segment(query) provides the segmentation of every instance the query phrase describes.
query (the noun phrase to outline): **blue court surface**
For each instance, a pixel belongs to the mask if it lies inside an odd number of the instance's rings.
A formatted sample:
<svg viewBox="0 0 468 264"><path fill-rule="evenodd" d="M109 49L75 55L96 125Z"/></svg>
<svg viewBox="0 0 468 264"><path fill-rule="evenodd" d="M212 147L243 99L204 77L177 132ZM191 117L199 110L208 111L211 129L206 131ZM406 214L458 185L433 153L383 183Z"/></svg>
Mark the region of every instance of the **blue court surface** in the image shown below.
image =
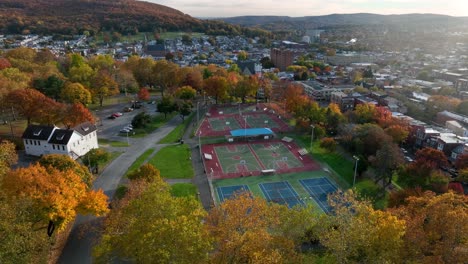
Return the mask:
<svg viewBox="0 0 468 264"><path fill-rule="evenodd" d="M288 181L281 181L283 182L260 183L259 185L267 200L268 201L275 202L280 204L284 204L291 208L297 205L304 205L303 201L301 201L298 195L291 185L290 185Z"/></svg>
<svg viewBox="0 0 468 264"><path fill-rule="evenodd" d="M236 194L247 191L250 191L247 185L233 185L235 186L231 186L219 187L217 189L218 195L220 202L222 202L227 199L229 199Z"/></svg>
<svg viewBox="0 0 468 264"><path fill-rule="evenodd" d="M329 193L333 193L337 191L336 185L331 182L328 178L321 177L319 178L315 178L300 180L300 182L307 191L322 209L325 213L329 213L331 208L328 204L327 197Z"/></svg>

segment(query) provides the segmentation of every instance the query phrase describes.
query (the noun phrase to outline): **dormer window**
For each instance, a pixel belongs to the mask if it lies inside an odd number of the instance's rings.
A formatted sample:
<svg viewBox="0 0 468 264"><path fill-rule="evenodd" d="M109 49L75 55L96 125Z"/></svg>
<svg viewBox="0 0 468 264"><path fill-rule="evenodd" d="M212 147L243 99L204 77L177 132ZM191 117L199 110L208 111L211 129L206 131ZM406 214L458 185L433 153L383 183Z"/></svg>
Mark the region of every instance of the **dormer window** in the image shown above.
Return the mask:
<svg viewBox="0 0 468 264"><path fill-rule="evenodd" d="M59 140L63 140L63 139L65 135L63 133L62 135L58 135L56 139Z"/></svg>
<svg viewBox="0 0 468 264"><path fill-rule="evenodd" d="M34 137L35 136L39 136L41 134L42 130L43 129L39 129L33 132Z"/></svg>
<svg viewBox="0 0 468 264"><path fill-rule="evenodd" d="M89 127L82 127L82 128L86 133L89 129Z"/></svg>

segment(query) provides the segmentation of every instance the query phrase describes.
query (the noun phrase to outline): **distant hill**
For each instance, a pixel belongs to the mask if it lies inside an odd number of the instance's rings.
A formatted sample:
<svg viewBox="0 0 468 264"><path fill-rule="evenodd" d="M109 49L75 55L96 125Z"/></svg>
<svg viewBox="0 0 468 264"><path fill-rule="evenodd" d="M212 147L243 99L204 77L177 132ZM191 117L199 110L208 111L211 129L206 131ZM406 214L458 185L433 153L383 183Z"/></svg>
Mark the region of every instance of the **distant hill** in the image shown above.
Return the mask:
<svg viewBox="0 0 468 264"><path fill-rule="evenodd" d="M414 25L453 25L459 23L464 23L468 22L468 18L464 17L453 17L445 15L427 14L384 15L364 13L357 13L355 14L333 14L321 16L292 17L282 16L243 16L220 19L226 22L246 26L258 26L267 29L275 29L275 27L281 29L310 29L324 27L343 25L403 25L407 24Z"/></svg>
<svg viewBox="0 0 468 264"><path fill-rule="evenodd" d="M157 30L176 31L186 31L227 34L244 33L250 31L242 27L229 25L224 22L211 20L207 21L194 18L175 9L161 5L147 2L131 0L0 0L0 34L7 34L35 33L42 34L62 34L67 35L78 34L88 30L91 34L101 31L115 31L125 34L132 34L138 32L152 32Z"/></svg>

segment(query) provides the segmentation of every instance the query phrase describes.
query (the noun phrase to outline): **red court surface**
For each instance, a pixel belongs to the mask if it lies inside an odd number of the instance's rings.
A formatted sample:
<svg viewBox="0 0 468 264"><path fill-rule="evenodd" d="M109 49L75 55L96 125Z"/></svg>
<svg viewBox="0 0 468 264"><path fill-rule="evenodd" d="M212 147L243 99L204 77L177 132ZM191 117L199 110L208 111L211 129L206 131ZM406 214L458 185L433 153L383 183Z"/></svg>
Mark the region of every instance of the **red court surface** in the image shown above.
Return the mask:
<svg viewBox="0 0 468 264"><path fill-rule="evenodd" d="M287 123L273 110L269 109L265 104L261 103L257 104L249 104L241 105L240 109L242 116L239 115L239 108L237 105L217 106L212 106L208 112L209 114L204 117L198 130L196 135L201 135L201 137L212 137L230 135L231 130L246 128L260 128L264 127L271 128L275 133L280 132L286 132L291 130ZM225 121L229 123L224 126L219 125Z"/></svg>
<svg viewBox="0 0 468 264"><path fill-rule="evenodd" d="M207 154L211 155L212 160L203 158L206 173L212 180L219 179L234 178L248 176L258 176L263 174L261 170L267 170L271 168L265 161L265 154L268 149L267 147L259 151L259 146L266 145L264 146L273 145L282 149L279 156L288 156L289 160L284 161L274 158L277 156L275 150L272 150L270 159L275 163L275 174L319 170L321 166L308 155L301 156L299 153L300 147L293 143L287 143L280 140L270 140L266 141L261 141L237 143L227 143L204 145L202 147L203 156ZM220 152L220 149L224 149L228 152ZM239 151L237 152L228 153L232 150Z"/></svg>

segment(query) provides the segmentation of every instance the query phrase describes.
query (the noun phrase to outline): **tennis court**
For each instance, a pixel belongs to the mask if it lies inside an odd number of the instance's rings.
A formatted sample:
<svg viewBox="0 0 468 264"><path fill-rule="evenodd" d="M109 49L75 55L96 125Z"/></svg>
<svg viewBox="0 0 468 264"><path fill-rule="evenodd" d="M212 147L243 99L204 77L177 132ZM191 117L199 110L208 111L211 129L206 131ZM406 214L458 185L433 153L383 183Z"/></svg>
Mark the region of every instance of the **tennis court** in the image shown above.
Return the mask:
<svg viewBox="0 0 468 264"><path fill-rule="evenodd" d="M291 152L282 142L271 142L267 143L251 144L251 146L259 160L264 165L265 169L286 170L284 169L301 168L305 165L294 155Z"/></svg>
<svg viewBox="0 0 468 264"><path fill-rule="evenodd" d="M291 208L297 205L304 205L303 201L299 197L299 196L292 186L290 185L288 181L282 181L280 182L260 183L259 186L267 200L268 201L286 205Z"/></svg>
<svg viewBox="0 0 468 264"><path fill-rule="evenodd" d="M282 126L276 122L270 115L262 113L254 113L256 114L252 114L244 115L241 119L246 118L247 124L248 127L255 128L266 127L274 129L275 128L279 128Z"/></svg>
<svg viewBox="0 0 468 264"><path fill-rule="evenodd" d="M235 186L230 186L218 187L217 190L219 201L222 202L225 200L229 199L235 195L244 192L250 192L249 187L246 185L233 185Z"/></svg>
<svg viewBox="0 0 468 264"><path fill-rule="evenodd" d="M209 124L212 131L217 131L215 132L222 131L226 131L233 130L241 128L237 120L232 116L226 116L228 117L224 117L208 118L208 120Z"/></svg>
<svg viewBox="0 0 468 264"><path fill-rule="evenodd" d="M217 146L213 148L215 152L222 170L224 174L231 173L245 173L245 175L252 171L261 171L262 169L261 165L258 162L251 150L247 144L241 145L231 145Z"/></svg>
<svg viewBox="0 0 468 264"><path fill-rule="evenodd" d="M320 178L303 179L299 181L305 189L322 209L326 213L330 213L330 207L327 200L328 194L336 192L337 190L336 184L332 183L328 178L322 177L318 177Z"/></svg>

